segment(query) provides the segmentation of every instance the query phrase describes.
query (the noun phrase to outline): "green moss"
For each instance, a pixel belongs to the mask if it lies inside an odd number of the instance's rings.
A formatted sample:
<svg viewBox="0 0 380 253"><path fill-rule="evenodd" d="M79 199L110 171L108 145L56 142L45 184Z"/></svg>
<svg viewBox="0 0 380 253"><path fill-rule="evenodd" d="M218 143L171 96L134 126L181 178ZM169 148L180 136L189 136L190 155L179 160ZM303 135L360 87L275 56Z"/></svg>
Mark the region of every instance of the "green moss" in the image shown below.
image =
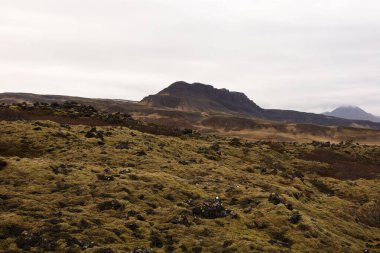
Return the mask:
<svg viewBox="0 0 380 253"><path fill-rule="evenodd" d="M33 122L11 122L1 121L0 126L0 159L7 162L7 166L0 170L0 251L21 252L20 230L33 234L39 241L27 249L32 252L49 251L92 251L102 248L110 248L117 252L128 252L137 247L151 248L152 244L157 252L181 252L185 247L190 251L195 247L202 247L203 252L221 252L224 248L241 252L360 252L372 245L379 243L380 230L373 222L375 202L380 194L378 173L367 179L342 180L338 176L324 177L317 173L330 168L328 161L307 159L302 156L319 149L311 144L283 143L279 144L263 143L250 143L243 146L231 146L229 139L214 136L204 137L169 137L147 134L121 127L96 127L104 134L104 144L99 144L98 139L84 137L91 127L81 125L65 128L54 122L44 121L40 131L34 130ZM348 158L357 164L371 165L378 169L379 146L341 145L323 148ZM220 198L225 208L237 214L235 218L230 216L214 219L205 219L193 216L192 207L216 197ZM271 192L276 193L303 216L298 224L291 224L288 219L292 212L282 203L275 205L267 200ZM99 205L110 200L117 200L123 208L99 209ZM327 194L315 184L315 180L332 190L335 195ZM187 218L189 225L173 222L173 218L181 216ZM117 149L118 144L122 141L128 141L128 149ZM214 142L219 142L220 154L210 148ZM112 176L114 180L102 180L98 175ZM137 156L136 151L146 151L146 156ZM178 163L182 160L191 160L191 163ZM212 160L208 155L218 158Z"/></svg>

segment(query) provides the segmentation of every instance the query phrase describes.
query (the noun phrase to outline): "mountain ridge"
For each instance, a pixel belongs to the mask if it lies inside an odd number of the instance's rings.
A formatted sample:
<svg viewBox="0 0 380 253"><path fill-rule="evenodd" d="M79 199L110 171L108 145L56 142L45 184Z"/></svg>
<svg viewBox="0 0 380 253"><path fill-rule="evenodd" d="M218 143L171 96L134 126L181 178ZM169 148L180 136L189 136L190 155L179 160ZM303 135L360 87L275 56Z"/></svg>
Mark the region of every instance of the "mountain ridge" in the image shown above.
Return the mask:
<svg viewBox="0 0 380 253"><path fill-rule="evenodd" d="M155 123L170 124L180 124L185 127L196 127L200 125L203 120L212 115L239 116L254 119L276 121L282 123L312 124L316 125L380 129L380 123L370 121L356 120L351 120L325 115L288 110L270 109L264 109L257 105L243 93L230 91L226 89L217 89L210 85L199 83L190 84L183 81L179 81L172 84L162 90L156 94L147 96L137 103L132 101L113 99L96 99L66 96L52 95L41 95L26 93L0 93L0 103L8 103L6 104L26 102L32 104L35 102L45 102L50 103L55 102L62 103L66 101L74 101L83 104L93 106L99 110L111 112L120 112L129 113L142 119L154 121Z"/></svg>

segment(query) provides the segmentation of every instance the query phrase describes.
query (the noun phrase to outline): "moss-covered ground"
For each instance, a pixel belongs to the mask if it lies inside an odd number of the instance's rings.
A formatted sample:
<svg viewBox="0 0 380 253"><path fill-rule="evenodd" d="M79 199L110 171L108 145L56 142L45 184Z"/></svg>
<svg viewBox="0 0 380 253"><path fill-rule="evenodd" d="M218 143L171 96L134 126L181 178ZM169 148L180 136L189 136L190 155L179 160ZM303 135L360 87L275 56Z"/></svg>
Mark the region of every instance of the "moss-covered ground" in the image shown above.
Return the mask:
<svg viewBox="0 0 380 253"><path fill-rule="evenodd" d="M253 142L214 136L184 136L175 137L147 134L126 127L110 126L92 127L80 125L63 125L50 121L0 121L0 252L216 252L365 252L380 252L380 146L357 145L350 142L332 145L325 143L298 144L294 143Z"/></svg>

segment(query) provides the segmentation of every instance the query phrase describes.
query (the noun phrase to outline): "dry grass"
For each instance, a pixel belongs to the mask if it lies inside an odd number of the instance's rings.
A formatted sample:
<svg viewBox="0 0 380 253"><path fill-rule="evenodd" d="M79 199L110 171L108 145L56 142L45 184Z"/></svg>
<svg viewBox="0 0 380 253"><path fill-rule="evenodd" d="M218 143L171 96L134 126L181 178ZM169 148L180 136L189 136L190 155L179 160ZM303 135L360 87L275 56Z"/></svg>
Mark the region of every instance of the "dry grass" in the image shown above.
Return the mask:
<svg viewBox="0 0 380 253"><path fill-rule="evenodd" d="M377 172L369 178L358 178L354 180L317 174L330 168L330 162L311 156L320 149L351 157L351 162L379 167L380 147L345 144L323 147L318 144L279 143L263 142L230 144L229 138L207 136L195 137L170 137L143 133L124 127L97 127L97 131L104 131L104 140L84 137L91 127L81 125L65 127L50 121L43 121L37 129L33 121L0 121L0 160L7 163L0 168L0 252L39 252L43 251L60 252L132 252L138 248L152 249L156 252L362 252L365 248L374 252L379 251L380 237L378 199L380 195L380 181ZM214 219L206 219L193 214L194 208L202 205L205 200L220 198L229 215ZM298 211L302 219L296 224L290 222L288 218ZM267 200L271 193L278 193L279 204ZM116 148L121 141L128 141L128 149ZM332 194L327 194L320 185L330 190ZM211 147L217 141L219 148Z"/></svg>

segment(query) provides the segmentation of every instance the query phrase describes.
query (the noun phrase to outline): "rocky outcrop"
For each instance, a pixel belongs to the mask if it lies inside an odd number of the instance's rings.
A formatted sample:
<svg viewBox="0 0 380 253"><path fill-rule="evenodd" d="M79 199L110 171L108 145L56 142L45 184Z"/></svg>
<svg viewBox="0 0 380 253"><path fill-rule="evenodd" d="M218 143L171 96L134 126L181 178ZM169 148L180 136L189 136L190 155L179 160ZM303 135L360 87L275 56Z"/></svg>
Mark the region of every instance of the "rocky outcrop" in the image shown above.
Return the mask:
<svg viewBox="0 0 380 253"><path fill-rule="evenodd" d="M232 112L246 114L262 114L263 109L258 106L243 93L230 91L226 89L219 89L212 87L214 86L198 83L191 84L181 81L172 84L168 87L156 94L145 97L140 103L141 104L156 107L160 107L173 108L183 110L210 112L208 111L228 112Z"/></svg>

